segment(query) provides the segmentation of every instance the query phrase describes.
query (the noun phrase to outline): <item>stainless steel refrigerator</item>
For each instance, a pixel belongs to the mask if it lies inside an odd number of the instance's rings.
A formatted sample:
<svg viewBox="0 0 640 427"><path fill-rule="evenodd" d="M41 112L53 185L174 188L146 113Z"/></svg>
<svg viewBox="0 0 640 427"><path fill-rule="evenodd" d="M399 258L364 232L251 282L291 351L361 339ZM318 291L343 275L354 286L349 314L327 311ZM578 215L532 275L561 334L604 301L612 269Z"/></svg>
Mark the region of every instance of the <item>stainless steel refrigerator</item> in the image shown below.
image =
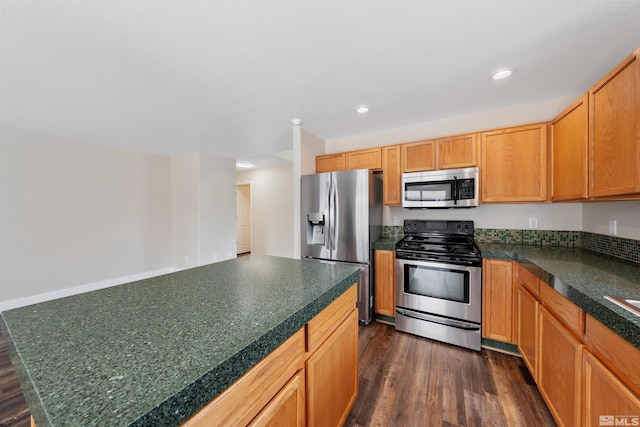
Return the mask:
<svg viewBox="0 0 640 427"><path fill-rule="evenodd" d="M332 262L350 264L360 268L361 276L358 285L358 308L360 321L367 323L371 321L373 314L373 260L371 243L380 237L382 229L382 180L368 170L364 169L307 175L301 176L301 254L303 258L309 258Z"/></svg>

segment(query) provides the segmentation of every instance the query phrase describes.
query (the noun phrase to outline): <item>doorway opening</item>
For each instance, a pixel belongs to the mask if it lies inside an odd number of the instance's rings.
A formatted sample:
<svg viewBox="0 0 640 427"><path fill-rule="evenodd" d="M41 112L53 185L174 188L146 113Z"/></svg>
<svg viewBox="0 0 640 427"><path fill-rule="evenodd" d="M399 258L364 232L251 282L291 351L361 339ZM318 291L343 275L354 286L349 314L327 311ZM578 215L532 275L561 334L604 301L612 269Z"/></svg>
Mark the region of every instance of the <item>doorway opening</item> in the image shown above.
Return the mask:
<svg viewBox="0 0 640 427"><path fill-rule="evenodd" d="M237 236L237 256L251 254L251 230L252 226L251 221L251 183L241 184L236 186L236 210L237 214L236 218Z"/></svg>

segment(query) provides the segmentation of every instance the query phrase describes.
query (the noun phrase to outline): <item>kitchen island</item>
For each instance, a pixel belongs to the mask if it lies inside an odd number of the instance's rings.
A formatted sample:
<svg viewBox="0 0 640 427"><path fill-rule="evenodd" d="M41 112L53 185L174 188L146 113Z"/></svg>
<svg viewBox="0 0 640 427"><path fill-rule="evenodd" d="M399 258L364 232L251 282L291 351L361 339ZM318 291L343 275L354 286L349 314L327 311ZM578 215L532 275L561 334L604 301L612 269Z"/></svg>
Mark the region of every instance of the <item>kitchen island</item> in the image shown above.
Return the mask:
<svg viewBox="0 0 640 427"><path fill-rule="evenodd" d="M179 425L188 419L296 333L333 302L339 299L360 278L357 268L313 261L251 255L74 296L2 312L1 324L19 380L36 424L41 427L48 425Z"/></svg>

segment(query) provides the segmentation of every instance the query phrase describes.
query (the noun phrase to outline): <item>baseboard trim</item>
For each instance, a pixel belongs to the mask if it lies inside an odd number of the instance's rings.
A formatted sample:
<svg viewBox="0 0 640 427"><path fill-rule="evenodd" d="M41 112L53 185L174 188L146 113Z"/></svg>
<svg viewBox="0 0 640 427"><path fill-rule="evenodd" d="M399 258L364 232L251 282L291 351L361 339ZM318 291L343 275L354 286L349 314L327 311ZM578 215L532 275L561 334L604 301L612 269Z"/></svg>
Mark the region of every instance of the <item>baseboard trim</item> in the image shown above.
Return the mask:
<svg viewBox="0 0 640 427"><path fill-rule="evenodd" d="M0 302L0 311L4 311L12 309L74 295L119 285L131 282L174 272L180 270L173 267L160 269L142 273L110 279L106 280L44 293L26 297Z"/></svg>

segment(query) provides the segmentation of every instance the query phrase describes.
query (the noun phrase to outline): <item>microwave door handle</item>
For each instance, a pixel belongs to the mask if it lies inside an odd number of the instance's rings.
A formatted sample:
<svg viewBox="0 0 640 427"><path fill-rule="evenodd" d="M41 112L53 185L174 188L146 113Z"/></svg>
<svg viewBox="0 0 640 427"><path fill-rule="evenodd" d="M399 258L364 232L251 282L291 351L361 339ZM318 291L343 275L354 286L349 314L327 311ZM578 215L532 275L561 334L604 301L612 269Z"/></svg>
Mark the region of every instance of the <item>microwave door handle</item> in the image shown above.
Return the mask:
<svg viewBox="0 0 640 427"><path fill-rule="evenodd" d="M457 205L459 198L459 188L457 176L454 176L454 198L454 205Z"/></svg>

